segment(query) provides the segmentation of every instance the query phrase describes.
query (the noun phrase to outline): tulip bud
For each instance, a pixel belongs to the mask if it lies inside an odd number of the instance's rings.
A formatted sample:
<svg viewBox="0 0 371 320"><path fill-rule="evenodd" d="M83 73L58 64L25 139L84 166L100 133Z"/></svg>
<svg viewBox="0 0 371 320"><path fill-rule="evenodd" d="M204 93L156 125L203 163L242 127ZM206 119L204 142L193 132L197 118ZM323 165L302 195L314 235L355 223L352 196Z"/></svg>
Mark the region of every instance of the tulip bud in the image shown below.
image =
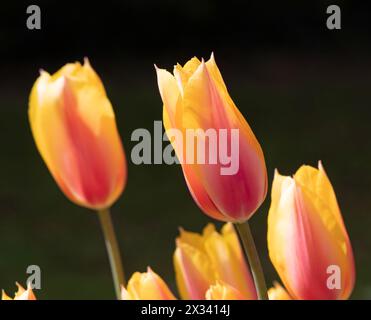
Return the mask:
<svg viewBox="0 0 371 320"><path fill-rule="evenodd" d="M292 300L292 299L287 292L279 283L275 282L274 281L274 286L269 289L268 292L269 300Z"/></svg>
<svg viewBox="0 0 371 320"><path fill-rule="evenodd" d="M127 289L122 288L122 300L174 300L175 298L163 280L154 272L148 266L147 273L140 273L138 272L134 273L128 283Z"/></svg>
<svg viewBox="0 0 371 320"><path fill-rule="evenodd" d="M177 283L180 294L183 299L201 300L205 298L206 291L219 280L229 285L237 290L246 299L257 299L256 290L248 266L246 262L236 234L232 225L227 223L219 234L211 223L204 230L202 235L182 230L180 236L176 241L177 247L174 254L174 263Z"/></svg>
<svg viewBox="0 0 371 320"><path fill-rule="evenodd" d="M200 129L204 134L197 134L197 144L200 140L205 147L203 151L199 151L194 145L194 140L187 140L181 145L175 140L170 140L181 163L185 179L191 194L198 206L208 215L221 221L242 222L250 218L263 202L267 191L267 175L263 152L254 134L246 121L231 99L213 56L206 63L195 58L191 59L182 67L178 64L174 69L174 76L163 69L156 68L159 89L163 103L163 122L168 135L171 129L181 130L185 141L189 130L200 133ZM235 169L228 173L224 171L226 165L220 156L222 149L231 151L231 165L235 163ZM207 133L213 129L219 141L219 149L213 149L214 153L205 154L214 145ZM200 152L204 152L201 156L210 162L188 161L188 155L196 152L198 157ZM231 138L230 143L221 140L221 130L226 130L227 136ZM233 146L238 146L236 154L232 154ZM238 136L233 136L233 130L237 130ZM219 158L217 158L215 151L219 152Z"/></svg>
<svg viewBox="0 0 371 320"><path fill-rule="evenodd" d="M218 281L215 285L210 286L209 290L206 293L206 300L246 300L243 296L238 290L233 287L222 281Z"/></svg>
<svg viewBox="0 0 371 320"><path fill-rule="evenodd" d="M353 254L350 241L344 224L334 191L320 161L318 169L308 166L302 166L293 177L281 176L276 170L272 188L272 200L268 220L268 247L271 260L289 293L295 299L347 299L351 294L355 280L355 271Z"/></svg>
<svg viewBox="0 0 371 320"><path fill-rule="evenodd" d="M27 290L24 289L20 284L16 282L16 285L18 289L16 293L15 294L14 299L13 299L7 295L4 291L3 289L2 293L2 300L36 300L36 298L34 294L30 285L29 283L27 286Z"/></svg>
<svg viewBox="0 0 371 320"><path fill-rule="evenodd" d="M114 112L101 81L86 59L84 65L77 63L66 65L52 76L43 70L32 88L29 104L29 119L33 135L38 149L53 177L60 188L71 201L79 205L94 209L103 209L111 206L122 193L126 180L126 162L123 149L116 125Z"/></svg>

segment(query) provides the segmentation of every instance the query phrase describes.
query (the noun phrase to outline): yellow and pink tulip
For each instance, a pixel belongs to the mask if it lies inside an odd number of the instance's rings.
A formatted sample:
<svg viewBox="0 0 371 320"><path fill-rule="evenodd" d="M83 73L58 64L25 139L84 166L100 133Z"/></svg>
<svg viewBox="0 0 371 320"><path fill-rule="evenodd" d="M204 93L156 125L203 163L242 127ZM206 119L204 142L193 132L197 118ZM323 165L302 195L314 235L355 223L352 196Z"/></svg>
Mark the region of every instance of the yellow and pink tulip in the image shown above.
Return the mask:
<svg viewBox="0 0 371 320"><path fill-rule="evenodd" d="M176 281L181 298L185 299L200 300L205 299L206 293L209 289L219 281L228 285L246 299L257 299L256 292L253 280L246 262L236 234L232 225L228 223L223 226L221 233L216 232L214 225L210 224L205 228L202 235L181 230L180 236L176 241L176 249L174 255L174 263L176 275ZM220 282L213 288L212 292L221 292L221 285ZM233 290L226 290L229 292Z"/></svg>
<svg viewBox="0 0 371 320"><path fill-rule="evenodd" d="M202 164L182 162L184 176L192 197L204 213L218 220L233 222L242 222L248 220L259 207L265 199L267 190L267 174L263 152L251 128L230 97L220 72L213 56L206 62L193 58L182 67L178 63L174 68L173 74L163 69L156 68L159 89L163 103L163 118L164 126L167 131L174 128L180 130L185 138L187 129L201 130L216 129L224 129L229 130L238 129L239 139L238 171L232 175L221 175L222 164L218 160L217 164ZM187 153L191 151L188 143L183 143L183 147L172 141L177 157L185 158Z"/></svg>
<svg viewBox="0 0 371 320"><path fill-rule="evenodd" d="M123 190L126 180L126 162L123 149L115 121L115 116L110 102L107 97L103 84L86 59L83 66L79 63L67 64L52 76L43 70L32 88L29 103L29 119L33 135L38 149L48 168L59 187L70 200L79 205L94 209L101 209L110 207L120 195Z"/></svg>
<svg viewBox="0 0 371 320"><path fill-rule="evenodd" d="M342 217L333 188L320 162L317 169L309 166L302 166L293 177L283 176L276 171L272 188L272 200L268 220L268 245L270 258L291 297L295 299L348 299L352 291L355 280L355 268L352 247ZM332 282L333 275L338 276L338 284ZM333 270L338 270L339 274L334 274Z"/></svg>

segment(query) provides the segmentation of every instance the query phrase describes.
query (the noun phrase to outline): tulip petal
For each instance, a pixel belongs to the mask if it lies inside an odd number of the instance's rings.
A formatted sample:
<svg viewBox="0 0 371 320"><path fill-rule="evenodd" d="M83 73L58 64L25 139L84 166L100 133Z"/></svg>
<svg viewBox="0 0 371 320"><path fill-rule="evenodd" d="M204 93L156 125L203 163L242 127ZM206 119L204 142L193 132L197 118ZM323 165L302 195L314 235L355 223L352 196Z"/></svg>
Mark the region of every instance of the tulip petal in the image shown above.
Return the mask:
<svg viewBox="0 0 371 320"><path fill-rule="evenodd" d="M246 299L257 299L255 287L253 281L246 263L242 256L242 252L236 233L235 233L231 224L226 224L223 228L223 233L221 234L215 231L206 236L205 243L205 249L212 263L215 267L216 273L216 277L232 286L241 292Z"/></svg>
<svg viewBox="0 0 371 320"><path fill-rule="evenodd" d="M32 290L30 283L28 283L27 288L27 290L26 290L17 282L16 281L17 291L13 299L6 294L4 290L2 290L2 296L1 300L36 300L36 298Z"/></svg>
<svg viewBox="0 0 371 320"><path fill-rule="evenodd" d="M269 289L268 292L269 300L292 300L292 299L287 292L279 283L275 282L274 281L274 286Z"/></svg>
<svg viewBox="0 0 371 320"><path fill-rule="evenodd" d="M181 298L188 300L200 300L204 299L206 291L214 280L214 273L206 255L203 251L198 250L186 243L181 243L179 240L174 255L174 262L177 285Z"/></svg>
<svg viewBox="0 0 371 320"><path fill-rule="evenodd" d="M209 290L206 293L206 300L246 300L246 299L237 289L230 285L222 281L218 281L215 285L210 286Z"/></svg>
<svg viewBox="0 0 371 320"><path fill-rule="evenodd" d="M147 273L141 273L137 272L133 274L128 283L127 289L123 288L121 292L122 300L174 300L175 298L163 280L154 272L148 266Z"/></svg>
<svg viewBox="0 0 371 320"><path fill-rule="evenodd" d="M173 75L164 69L159 69L161 68L156 67L158 85L160 93L164 106L163 111L164 125L166 130L175 127L175 117L176 109L178 101L180 94L176 80Z"/></svg>
<svg viewBox="0 0 371 320"><path fill-rule="evenodd" d="M186 63L183 67L179 64L177 64L174 68L174 75L177 81L178 86L179 90L180 91L182 96L184 95L184 89L188 83L189 79L196 70L201 63L199 59L196 57L194 57Z"/></svg>

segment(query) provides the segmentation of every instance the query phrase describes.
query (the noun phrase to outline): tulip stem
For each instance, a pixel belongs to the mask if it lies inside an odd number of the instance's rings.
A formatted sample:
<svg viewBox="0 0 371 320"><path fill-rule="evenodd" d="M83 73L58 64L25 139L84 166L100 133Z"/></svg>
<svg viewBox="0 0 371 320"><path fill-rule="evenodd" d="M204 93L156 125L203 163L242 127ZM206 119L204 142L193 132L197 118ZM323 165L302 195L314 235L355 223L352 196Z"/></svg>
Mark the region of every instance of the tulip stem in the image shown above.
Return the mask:
<svg viewBox="0 0 371 320"><path fill-rule="evenodd" d="M264 275L260 261L253 238L248 222L247 221L243 223L236 223L235 226L237 230L244 249L245 255L247 256L254 281L257 294L259 300L268 300L267 288L265 280Z"/></svg>
<svg viewBox="0 0 371 320"><path fill-rule="evenodd" d="M103 232L107 251L110 263L111 270L117 299L120 300L121 296L121 285L126 285L122 264L120 252L111 217L110 211L107 207L107 209L98 210L98 214L100 222Z"/></svg>

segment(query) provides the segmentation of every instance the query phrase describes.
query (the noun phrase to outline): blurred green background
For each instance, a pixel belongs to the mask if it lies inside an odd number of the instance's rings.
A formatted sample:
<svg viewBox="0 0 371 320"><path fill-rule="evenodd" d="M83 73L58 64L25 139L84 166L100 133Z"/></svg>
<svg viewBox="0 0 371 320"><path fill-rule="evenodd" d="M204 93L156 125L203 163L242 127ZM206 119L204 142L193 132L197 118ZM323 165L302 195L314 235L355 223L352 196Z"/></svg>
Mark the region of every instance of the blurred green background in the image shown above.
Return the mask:
<svg viewBox="0 0 371 320"><path fill-rule="evenodd" d="M4 57L1 62L0 103L1 152L0 165L0 287L11 293L15 290L14 281L25 282L27 265L38 264L42 271L42 290L35 292L39 299L112 299L114 295L109 267L98 219L95 213L71 204L58 189L37 151L30 130L27 115L28 95L40 67L53 73L66 62L80 60L86 55L102 79L115 110L118 125L128 159L128 184L122 196L112 209L113 218L121 247L127 276L136 271L144 271L149 264L176 291L172 259L178 227L200 232L210 220L195 205L187 189L179 165L132 165L129 155L134 144L130 140L131 132L140 127L152 130L154 120L161 120L162 110L153 64L169 69L177 62L184 63L194 55L207 58L214 50L217 62L233 99L252 127L264 150L271 185L274 168L278 168L282 174L293 174L303 163L315 166L321 159L334 186L354 250L357 276L353 298L371 299L371 258L370 145L371 57L368 37L370 29L363 19L365 9L345 3L343 30L332 33L325 28L326 1L319 1L309 7L295 8L283 0L281 6L264 10L264 6L250 2L246 9L235 2L225 3L206 1L192 7L184 5L180 14L176 6L168 1L161 1L154 7L146 7L144 2L123 4L108 1L104 7L94 7L82 11L83 5L65 3L63 7L41 2L44 23L41 31L25 31L25 4L9 5L0 26L1 53ZM268 259L266 242L267 216L270 200L269 194L264 204L250 221L269 284L279 279Z"/></svg>

